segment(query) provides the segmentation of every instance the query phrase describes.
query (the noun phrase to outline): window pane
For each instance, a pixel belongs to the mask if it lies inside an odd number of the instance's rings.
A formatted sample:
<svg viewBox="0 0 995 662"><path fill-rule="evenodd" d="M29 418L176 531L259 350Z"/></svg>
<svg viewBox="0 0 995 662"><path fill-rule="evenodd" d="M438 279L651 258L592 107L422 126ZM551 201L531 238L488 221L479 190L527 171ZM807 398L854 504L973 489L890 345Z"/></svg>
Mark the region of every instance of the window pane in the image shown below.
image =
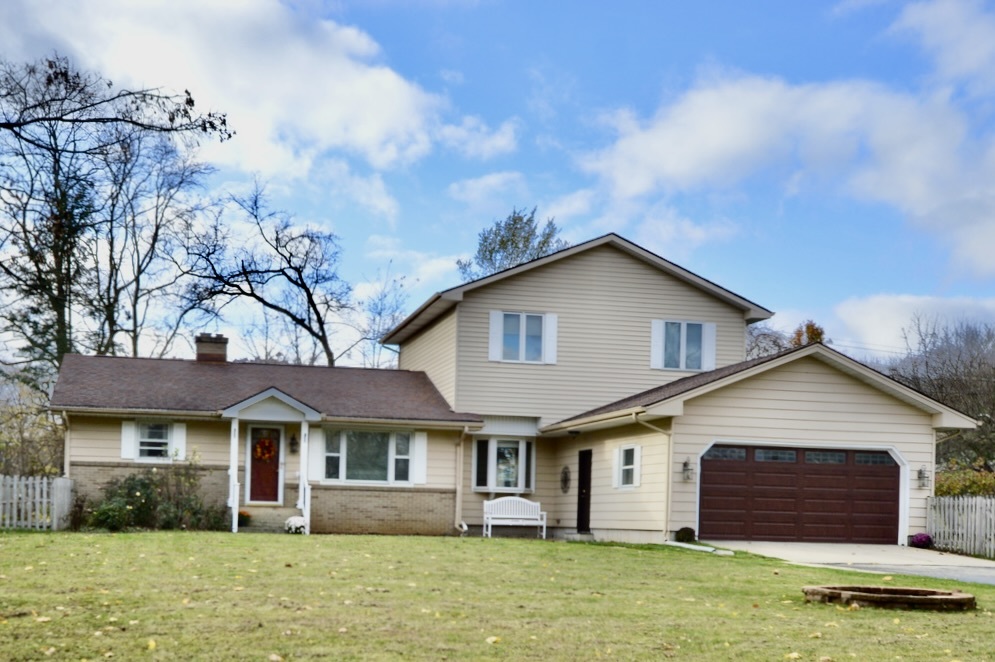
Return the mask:
<svg viewBox="0 0 995 662"><path fill-rule="evenodd" d="M141 441L139 445L139 457L163 458L168 457L168 442Z"/></svg>
<svg viewBox="0 0 995 662"><path fill-rule="evenodd" d="M746 448L712 447L704 454L703 459L714 460L745 461L746 457Z"/></svg>
<svg viewBox="0 0 995 662"><path fill-rule="evenodd" d="M896 464L894 460L887 452L857 452L855 455L855 463L858 465L884 465L888 466Z"/></svg>
<svg viewBox="0 0 995 662"><path fill-rule="evenodd" d="M680 368L681 346L681 323L668 322L665 324L664 341L664 368Z"/></svg>
<svg viewBox="0 0 995 662"><path fill-rule="evenodd" d="M520 360L520 315L513 313L505 313L503 325L503 353L502 358L505 360Z"/></svg>
<svg viewBox="0 0 995 662"><path fill-rule="evenodd" d="M475 487L487 487L489 452L489 440L481 439L476 442L476 475L474 483Z"/></svg>
<svg viewBox="0 0 995 662"><path fill-rule="evenodd" d="M409 481L409 460L406 458L400 458L395 460L395 468L394 481Z"/></svg>
<svg viewBox="0 0 995 662"><path fill-rule="evenodd" d="M395 456L400 457L405 457L409 456L410 438L408 434L404 433L396 433L395 438Z"/></svg>
<svg viewBox="0 0 995 662"><path fill-rule="evenodd" d="M519 486L519 443L517 442L498 442L497 446L496 461L496 477L497 487L510 487L514 488Z"/></svg>
<svg viewBox="0 0 995 662"><path fill-rule="evenodd" d="M143 424L141 427L141 438L144 440L168 440L168 424Z"/></svg>
<svg viewBox="0 0 995 662"><path fill-rule="evenodd" d="M703 328L702 324L692 323L686 324L686 345L685 368L691 370L700 370L702 367L702 350Z"/></svg>
<svg viewBox="0 0 995 662"><path fill-rule="evenodd" d="M347 455L346 468L346 476L347 480L387 481L388 477L389 443L389 433L375 432L348 432L346 451Z"/></svg>
<svg viewBox="0 0 995 662"><path fill-rule="evenodd" d="M341 445L340 434L339 432L328 432L326 438L326 452L331 453L339 454Z"/></svg>
<svg viewBox="0 0 995 662"><path fill-rule="evenodd" d="M525 361L542 361L542 336L543 318L539 315L526 315L526 330Z"/></svg>
<svg viewBox="0 0 995 662"><path fill-rule="evenodd" d="M635 448L627 448L622 450L622 462L623 466L630 467L634 464L635 452Z"/></svg>
<svg viewBox="0 0 995 662"><path fill-rule="evenodd" d="M845 464L846 456L846 452L820 451L805 451L805 462L809 464Z"/></svg>
<svg viewBox="0 0 995 662"><path fill-rule="evenodd" d="M325 461L325 478L330 479L340 479L340 456L326 456Z"/></svg>
<svg viewBox="0 0 995 662"><path fill-rule="evenodd" d="M755 461L760 462L780 462L791 463L796 462L796 451L791 450L756 449L755 452Z"/></svg>
<svg viewBox="0 0 995 662"><path fill-rule="evenodd" d="M621 485L633 485L634 469L630 468L622 470Z"/></svg>

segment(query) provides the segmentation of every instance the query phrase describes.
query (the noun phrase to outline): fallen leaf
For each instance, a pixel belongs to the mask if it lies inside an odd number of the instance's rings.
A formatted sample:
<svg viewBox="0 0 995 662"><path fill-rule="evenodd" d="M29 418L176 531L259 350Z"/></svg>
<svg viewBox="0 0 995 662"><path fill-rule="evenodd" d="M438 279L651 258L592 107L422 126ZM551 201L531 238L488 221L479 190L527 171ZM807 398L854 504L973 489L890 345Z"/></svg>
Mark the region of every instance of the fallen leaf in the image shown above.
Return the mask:
<svg viewBox="0 0 995 662"><path fill-rule="evenodd" d="M156 644L155 640L151 639L149 639L147 643L147 649L150 651L154 651L156 648Z"/></svg>
<svg viewBox="0 0 995 662"><path fill-rule="evenodd" d="M492 645L497 643L500 642L500 637L495 636L491 636L486 639L485 642Z"/></svg>
<svg viewBox="0 0 995 662"><path fill-rule="evenodd" d="M792 652L786 655L785 654L784 659L796 660L801 658L800 654L796 652Z"/></svg>

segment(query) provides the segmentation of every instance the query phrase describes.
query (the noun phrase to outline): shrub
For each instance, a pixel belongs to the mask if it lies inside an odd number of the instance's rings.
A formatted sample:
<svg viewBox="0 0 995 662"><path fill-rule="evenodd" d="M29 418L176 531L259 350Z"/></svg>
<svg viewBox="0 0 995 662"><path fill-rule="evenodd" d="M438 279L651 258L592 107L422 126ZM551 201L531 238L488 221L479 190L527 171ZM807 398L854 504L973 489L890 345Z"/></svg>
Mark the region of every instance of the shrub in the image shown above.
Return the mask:
<svg viewBox="0 0 995 662"><path fill-rule="evenodd" d="M200 477L195 459L188 463L178 463L162 467L147 468L142 471L109 482L104 489L104 499L95 506L89 521L89 525L115 531L131 528L162 529L224 530L227 508L206 506L199 494Z"/></svg>
<svg viewBox="0 0 995 662"><path fill-rule="evenodd" d="M683 543L692 543L696 541L696 533L694 529L690 527L684 527L675 532L675 541Z"/></svg>
<svg viewBox="0 0 995 662"><path fill-rule="evenodd" d="M995 473L981 470L969 469L954 469L946 471L938 472L935 479L935 496L995 496Z"/></svg>

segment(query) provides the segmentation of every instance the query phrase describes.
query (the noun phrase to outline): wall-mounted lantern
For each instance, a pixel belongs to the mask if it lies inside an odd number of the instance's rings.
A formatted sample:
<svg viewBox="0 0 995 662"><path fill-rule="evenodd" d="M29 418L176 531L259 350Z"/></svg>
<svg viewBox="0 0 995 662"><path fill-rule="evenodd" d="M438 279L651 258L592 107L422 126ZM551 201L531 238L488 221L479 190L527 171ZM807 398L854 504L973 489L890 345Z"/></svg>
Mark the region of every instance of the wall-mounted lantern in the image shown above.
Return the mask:
<svg viewBox="0 0 995 662"><path fill-rule="evenodd" d="M299 451L299 441L297 438L296 434L292 434L289 441L289 449L291 454L297 454Z"/></svg>
<svg viewBox="0 0 995 662"><path fill-rule="evenodd" d="M920 488L928 488L930 485L930 476L927 467L924 465L919 468L917 472L918 484Z"/></svg>
<svg viewBox="0 0 995 662"><path fill-rule="evenodd" d="M683 480L688 481L692 481L694 477L694 471L689 457L683 463L682 468Z"/></svg>

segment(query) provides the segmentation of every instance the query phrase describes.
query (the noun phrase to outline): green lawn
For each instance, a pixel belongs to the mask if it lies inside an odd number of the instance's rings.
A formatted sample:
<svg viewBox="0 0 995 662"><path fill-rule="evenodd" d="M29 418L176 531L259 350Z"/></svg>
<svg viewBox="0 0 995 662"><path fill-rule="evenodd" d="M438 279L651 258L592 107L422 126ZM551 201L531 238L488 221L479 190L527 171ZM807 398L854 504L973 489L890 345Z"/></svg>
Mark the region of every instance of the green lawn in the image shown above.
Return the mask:
<svg viewBox="0 0 995 662"><path fill-rule="evenodd" d="M798 567L746 554L724 557L675 548L584 544L527 540L164 532L117 534L77 533L0 533L0 659L246 659L482 659L887 660L995 660L995 587L899 576L887 580L877 575ZM868 583L961 588L977 595L980 609L969 613L901 612L804 603L801 586L828 583Z"/></svg>

